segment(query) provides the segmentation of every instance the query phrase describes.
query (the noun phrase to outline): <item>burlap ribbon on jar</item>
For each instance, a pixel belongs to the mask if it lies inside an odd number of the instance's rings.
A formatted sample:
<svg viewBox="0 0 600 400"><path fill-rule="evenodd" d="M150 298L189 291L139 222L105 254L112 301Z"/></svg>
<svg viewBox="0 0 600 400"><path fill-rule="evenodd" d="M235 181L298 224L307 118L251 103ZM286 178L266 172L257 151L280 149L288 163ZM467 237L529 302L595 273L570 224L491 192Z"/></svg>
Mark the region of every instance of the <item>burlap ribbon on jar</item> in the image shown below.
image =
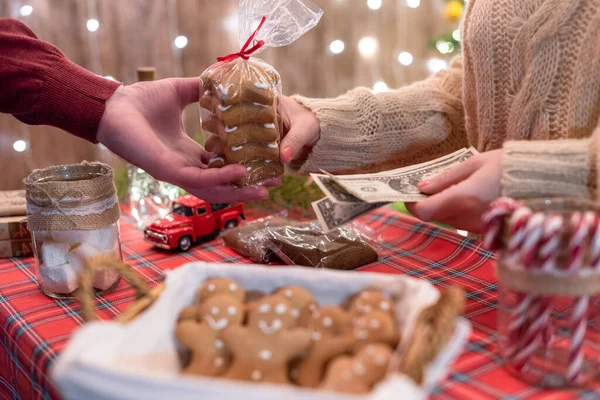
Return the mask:
<svg viewBox="0 0 600 400"><path fill-rule="evenodd" d="M102 163L92 162L84 162L80 164L54 166L33 171L25 180L27 208L27 223L29 231L43 231L94 230L101 229L117 222L120 216L120 210L113 177L114 173L110 166Z"/></svg>

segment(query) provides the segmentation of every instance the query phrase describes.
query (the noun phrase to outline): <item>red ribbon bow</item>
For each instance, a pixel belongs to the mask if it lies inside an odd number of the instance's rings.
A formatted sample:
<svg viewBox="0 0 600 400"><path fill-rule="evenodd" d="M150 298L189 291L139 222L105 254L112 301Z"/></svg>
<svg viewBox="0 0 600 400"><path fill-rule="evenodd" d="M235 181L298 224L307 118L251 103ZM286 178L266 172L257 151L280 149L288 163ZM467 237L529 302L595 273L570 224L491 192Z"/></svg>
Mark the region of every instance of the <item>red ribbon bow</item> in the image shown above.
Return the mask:
<svg viewBox="0 0 600 400"><path fill-rule="evenodd" d="M237 53L233 53L225 56L217 57L218 62L229 62L234 60L238 58L243 58L244 60L248 60L250 55L260 48L265 44L263 40L254 41L254 39L262 27L266 20L266 17L263 16L260 23L257 28L245 43L241 50ZM252 47L248 48L253 41L254 43Z"/></svg>

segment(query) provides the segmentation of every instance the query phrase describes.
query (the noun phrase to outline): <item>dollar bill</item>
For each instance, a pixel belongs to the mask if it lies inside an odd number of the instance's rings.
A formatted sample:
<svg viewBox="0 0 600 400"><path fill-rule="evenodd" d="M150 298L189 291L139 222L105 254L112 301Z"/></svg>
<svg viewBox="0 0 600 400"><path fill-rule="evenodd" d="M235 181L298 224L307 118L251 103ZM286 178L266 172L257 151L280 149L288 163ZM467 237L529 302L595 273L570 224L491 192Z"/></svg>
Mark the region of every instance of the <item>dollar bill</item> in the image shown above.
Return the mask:
<svg viewBox="0 0 600 400"><path fill-rule="evenodd" d="M357 203L364 203L364 201L356 197L349 193L335 181L335 179L330 175L312 173L310 174L314 181L328 198L335 203L344 203L348 204Z"/></svg>
<svg viewBox="0 0 600 400"><path fill-rule="evenodd" d="M347 193L367 203L414 202L422 201L428 197L420 192L418 185L420 181L432 178L475 155L477 151L473 148L459 151L432 161L408 167L382 173L372 174L337 176L333 178Z"/></svg>
<svg viewBox="0 0 600 400"><path fill-rule="evenodd" d="M350 222L369 212L386 205L387 203L375 203L371 204L363 202L361 203L336 203L327 197L320 200L313 202L312 206L322 227L325 232L329 232L331 230L342 226L349 222Z"/></svg>

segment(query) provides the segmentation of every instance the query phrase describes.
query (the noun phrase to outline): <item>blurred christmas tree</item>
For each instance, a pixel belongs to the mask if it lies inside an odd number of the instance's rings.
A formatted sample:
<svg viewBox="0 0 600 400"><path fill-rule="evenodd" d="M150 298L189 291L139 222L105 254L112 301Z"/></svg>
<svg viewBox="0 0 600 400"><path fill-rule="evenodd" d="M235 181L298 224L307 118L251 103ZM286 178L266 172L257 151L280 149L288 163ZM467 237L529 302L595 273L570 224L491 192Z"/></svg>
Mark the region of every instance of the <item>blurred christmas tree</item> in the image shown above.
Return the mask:
<svg viewBox="0 0 600 400"><path fill-rule="evenodd" d="M451 55L460 51L460 31L458 27L454 30L446 33L434 39L430 42L430 46L443 55ZM444 12L445 16L450 22L457 23L459 22L466 6L467 0L444 0L446 4Z"/></svg>

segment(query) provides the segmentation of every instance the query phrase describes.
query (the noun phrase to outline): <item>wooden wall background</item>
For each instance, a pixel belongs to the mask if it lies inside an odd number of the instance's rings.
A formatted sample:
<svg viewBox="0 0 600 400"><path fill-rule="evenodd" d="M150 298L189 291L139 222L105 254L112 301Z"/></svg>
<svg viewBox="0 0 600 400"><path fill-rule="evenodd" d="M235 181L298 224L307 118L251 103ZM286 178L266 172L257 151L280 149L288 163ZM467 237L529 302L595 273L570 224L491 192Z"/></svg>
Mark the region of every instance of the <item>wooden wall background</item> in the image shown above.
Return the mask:
<svg viewBox="0 0 600 400"><path fill-rule="evenodd" d="M126 84L134 83L136 67L147 65L156 66L159 78L178 76L197 76L219 56L237 50L236 0L0 0L0 17L21 18L40 38L56 45L74 62L100 75L109 75ZM368 8L366 0L313 0L326 11L319 25L291 46L263 51L261 57L276 67L282 76L285 93L322 97L336 96L356 86L371 86L382 79L391 87L397 87L428 76L427 60L434 55L427 45L432 36L450 28L441 15L442 0L421 0L421 5L414 9L406 7L405 0L384 0L381 8L375 11ZM56 164L78 162L82 160L98 160L114 164L120 162L103 146L95 146L56 129L42 126L28 127L9 115L0 115L0 190L22 188L22 179L33 169ZM364 36L375 36L379 42L379 50L373 58L365 59L357 50L357 42ZM185 111L185 122L189 133L194 134L199 128L197 107L191 106ZM346 47L343 53L333 56L329 51L329 43L336 39L344 40ZM398 63L397 56L402 51L413 53L414 61L408 68ZM177 35L186 35L190 41L184 49L175 49L171 44ZM13 150L13 142L19 139L27 140L29 146L25 152L19 153ZM100 26L97 32L87 32L86 21L90 18L98 19ZM19 8L26 4L33 6L33 14L20 17Z"/></svg>

